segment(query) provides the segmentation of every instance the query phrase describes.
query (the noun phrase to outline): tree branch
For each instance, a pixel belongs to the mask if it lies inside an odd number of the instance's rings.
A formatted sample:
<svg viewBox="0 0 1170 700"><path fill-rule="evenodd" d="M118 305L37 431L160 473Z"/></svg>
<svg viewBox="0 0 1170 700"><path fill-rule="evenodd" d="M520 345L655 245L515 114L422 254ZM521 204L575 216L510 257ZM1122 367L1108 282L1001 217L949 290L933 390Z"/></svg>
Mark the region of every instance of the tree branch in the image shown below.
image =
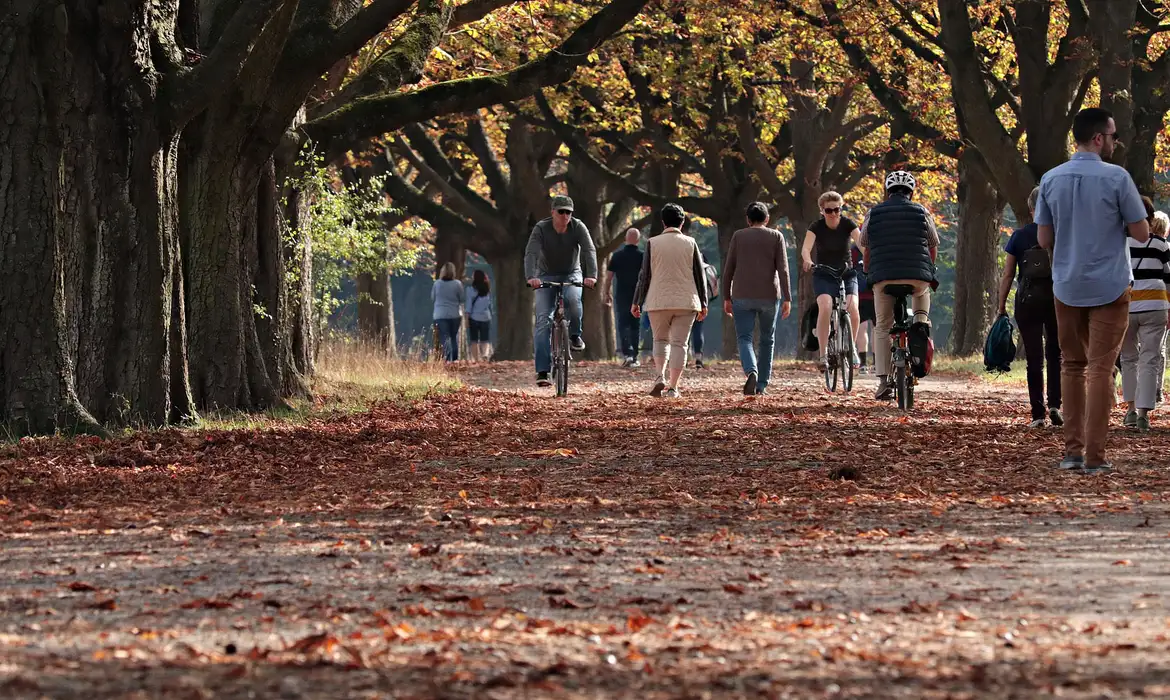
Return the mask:
<svg viewBox="0 0 1170 700"><path fill-rule="evenodd" d="M179 130L193 117L205 108L215 96L221 94L225 86L234 82L262 34L262 29L288 0L248 0L236 10L207 58L192 68L169 75L161 90L170 97L168 121L173 129Z"/></svg>
<svg viewBox="0 0 1170 700"><path fill-rule="evenodd" d="M790 189L776 174L775 167L768 159L760 148L751 117L752 105L750 96L745 96L739 103L734 115L739 145L747 163L762 186L775 198L787 217L799 216L800 206Z"/></svg>
<svg viewBox="0 0 1170 700"><path fill-rule="evenodd" d="M570 149L577 162L590 169L611 184L624 196L631 197L646 206L660 207L672 201L676 201L687 210L708 218L718 218L719 214L709 198L685 197L675 199L656 194L640 187L621 174L614 171L595 157L573 131L557 118L542 93L538 92L535 97L537 103L553 131Z"/></svg>
<svg viewBox="0 0 1170 700"><path fill-rule="evenodd" d="M484 216L495 217L497 207L467 185L465 178L458 172L434 142L418 124L408 126L404 132L410 143L408 151L402 154L417 168L435 182L436 186L442 188L445 195L461 202L466 206L461 207L465 216L477 221ZM414 150L421 156L421 162L416 162ZM403 146L407 145L403 142L399 142Z"/></svg>
<svg viewBox="0 0 1170 700"><path fill-rule="evenodd" d="M442 228L460 232L470 240L476 237L480 230L473 224L448 207L434 201L423 192L407 181L398 170L388 150L384 150L380 156L386 163L384 189L395 204L426 220L437 228Z"/></svg>
<svg viewBox="0 0 1170 700"><path fill-rule="evenodd" d="M493 199L497 203L504 201L509 190L509 178L503 171L488 138L478 114L473 118L469 120L467 132L467 143L479 161Z"/></svg>
<svg viewBox="0 0 1170 700"><path fill-rule="evenodd" d="M448 81L411 92L364 98L307 124L305 129L314 141L329 145L331 153L339 153L362 141L441 114L470 111L487 106L530 96L544 86L566 81L573 73L603 41L635 17L649 0L612 0L605 8L586 21L559 46L538 59L498 75Z"/></svg>

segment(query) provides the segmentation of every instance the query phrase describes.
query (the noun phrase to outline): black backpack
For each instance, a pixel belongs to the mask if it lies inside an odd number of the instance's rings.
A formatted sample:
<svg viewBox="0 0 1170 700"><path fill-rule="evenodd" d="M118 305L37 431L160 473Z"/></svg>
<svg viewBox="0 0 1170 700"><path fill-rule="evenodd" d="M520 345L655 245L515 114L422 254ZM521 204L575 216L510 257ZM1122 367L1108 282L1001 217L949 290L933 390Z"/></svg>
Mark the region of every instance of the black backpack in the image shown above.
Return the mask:
<svg viewBox="0 0 1170 700"><path fill-rule="evenodd" d="M1009 372L1011 363L1015 358L1017 349L1014 337L1015 328L1011 320L1006 314L1002 314L996 319L989 332L985 343L984 356L984 364L987 372Z"/></svg>
<svg viewBox="0 0 1170 700"><path fill-rule="evenodd" d="M1033 307L1040 307L1052 305L1054 301L1052 271L1050 254L1045 250L1039 247L1034 247L1023 252L1018 261L1020 272L1016 295L1016 306Z"/></svg>

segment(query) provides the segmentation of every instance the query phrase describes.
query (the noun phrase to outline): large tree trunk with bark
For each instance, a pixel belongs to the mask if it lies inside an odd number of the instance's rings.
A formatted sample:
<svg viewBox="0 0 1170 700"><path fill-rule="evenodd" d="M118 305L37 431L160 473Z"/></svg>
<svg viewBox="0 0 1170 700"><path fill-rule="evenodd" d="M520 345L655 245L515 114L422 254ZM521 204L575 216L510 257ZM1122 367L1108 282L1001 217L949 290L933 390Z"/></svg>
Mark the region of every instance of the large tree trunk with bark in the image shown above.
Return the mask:
<svg viewBox="0 0 1170 700"><path fill-rule="evenodd" d="M207 118L187 131L193 142L183 184L183 213L189 354L192 388L197 405L202 409L264 409L277 404L278 392L266 364L258 329L254 283L259 265L258 180L269 160L251 163L239 155L246 140L218 128L219 120Z"/></svg>
<svg viewBox="0 0 1170 700"><path fill-rule="evenodd" d="M976 151L968 150L959 158L959 225L956 258L956 273L952 330L949 343L954 354L964 356L976 353L983 347L985 335L993 317L998 277L997 256L1000 226L1005 203L990 180L980 157Z"/></svg>
<svg viewBox="0 0 1170 700"><path fill-rule="evenodd" d="M178 138L166 128L153 101L149 75L125 56L138 56L151 37L145 16L108 17L80 4L40 4L24 2L0 24L0 151L7 166L0 177L0 244L0 331L7 340L0 352L0 418L17 434L83 430L101 432L98 421L160 424L193 416L185 373L175 185Z"/></svg>
<svg viewBox="0 0 1170 700"><path fill-rule="evenodd" d="M493 256L488 258L495 274L494 289L497 306L497 343L492 357L501 360L530 360L533 356L534 293L525 283L523 249L506 255Z"/></svg>

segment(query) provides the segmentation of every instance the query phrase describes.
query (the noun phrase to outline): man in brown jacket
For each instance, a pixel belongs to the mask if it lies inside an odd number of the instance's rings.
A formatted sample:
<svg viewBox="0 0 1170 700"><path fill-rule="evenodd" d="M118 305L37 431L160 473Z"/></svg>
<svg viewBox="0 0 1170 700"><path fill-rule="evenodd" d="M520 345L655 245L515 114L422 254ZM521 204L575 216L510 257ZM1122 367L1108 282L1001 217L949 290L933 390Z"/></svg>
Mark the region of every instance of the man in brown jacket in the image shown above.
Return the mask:
<svg viewBox="0 0 1170 700"><path fill-rule="evenodd" d="M786 244L782 233L767 227L769 219L768 209L763 203L754 202L745 210L749 227L735 232L731 240L723 271L722 282L725 312L733 316L741 364L747 379L743 388L745 395L764 394L771 375L778 306L781 319L787 319L791 311L790 283ZM752 338L757 321L759 325L759 344L758 355L753 347Z"/></svg>

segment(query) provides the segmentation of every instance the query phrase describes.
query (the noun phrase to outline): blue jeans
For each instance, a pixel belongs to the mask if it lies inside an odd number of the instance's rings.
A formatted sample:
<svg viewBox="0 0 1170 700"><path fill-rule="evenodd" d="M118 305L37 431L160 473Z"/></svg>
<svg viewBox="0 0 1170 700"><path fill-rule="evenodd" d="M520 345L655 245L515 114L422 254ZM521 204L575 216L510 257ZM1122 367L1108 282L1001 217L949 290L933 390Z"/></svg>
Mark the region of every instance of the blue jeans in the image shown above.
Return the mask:
<svg viewBox="0 0 1170 700"><path fill-rule="evenodd" d="M690 337L690 347L692 352L696 355L700 355L703 353L704 341L703 328L704 330L704 322L696 319L692 326Z"/></svg>
<svg viewBox="0 0 1170 700"><path fill-rule="evenodd" d="M734 324L737 338L739 355L745 376L757 372L758 387L766 387L770 378L773 360L775 327L780 303L776 300L733 299L732 303ZM752 338L757 319L759 323L759 364L757 367L757 355L752 344Z"/></svg>
<svg viewBox="0 0 1170 700"><path fill-rule="evenodd" d="M617 332L622 357L637 359L639 354L640 340L640 332L639 319L634 317L630 312L632 300L626 299L615 299L615 308Z"/></svg>
<svg viewBox="0 0 1170 700"><path fill-rule="evenodd" d="M556 289L535 289L536 297L534 340L535 368L538 373L551 371L551 323L555 308ZM565 312L569 325L570 336L579 336L582 332L583 309L582 304L582 289L578 287L564 287L563 291L565 303ZM569 275L547 275L540 278L543 282L565 282L580 281L579 278Z"/></svg>
<svg viewBox="0 0 1170 700"><path fill-rule="evenodd" d="M459 337L461 322L461 318L451 318L449 319L435 319L434 323L438 330L441 345L443 349L443 355L445 360L450 361L454 361L458 360L459 345Z"/></svg>

